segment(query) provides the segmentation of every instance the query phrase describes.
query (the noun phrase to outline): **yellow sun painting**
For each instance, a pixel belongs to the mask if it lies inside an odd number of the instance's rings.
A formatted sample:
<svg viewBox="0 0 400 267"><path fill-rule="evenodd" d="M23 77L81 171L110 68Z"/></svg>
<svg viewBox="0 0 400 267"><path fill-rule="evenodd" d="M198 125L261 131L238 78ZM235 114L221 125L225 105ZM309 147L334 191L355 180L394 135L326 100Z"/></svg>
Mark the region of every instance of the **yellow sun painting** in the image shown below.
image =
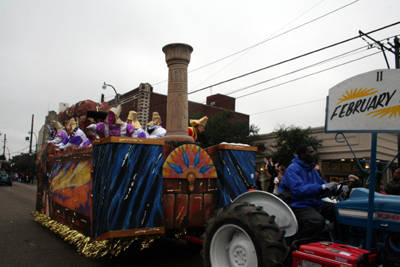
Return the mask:
<svg viewBox="0 0 400 267"><path fill-rule="evenodd" d="M346 90L346 95L342 94L342 98L337 99L340 100L337 104L339 104L345 101L352 99L363 97L377 93L379 91L372 91L376 88L367 89L369 88L359 88L361 89L356 88L355 90L351 89L350 92Z"/></svg>
<svg viewBox="0 0 400 267"><path fill-rule="evenodd" d="M381 116L378 118L381 118L385 116L389 115L389 118L394 117L392 116L397 117L398 114L400 118L400 105L396 106L381 109L370 112L365 115L369 116L367 115L372 115L372 117Z"/></svg>

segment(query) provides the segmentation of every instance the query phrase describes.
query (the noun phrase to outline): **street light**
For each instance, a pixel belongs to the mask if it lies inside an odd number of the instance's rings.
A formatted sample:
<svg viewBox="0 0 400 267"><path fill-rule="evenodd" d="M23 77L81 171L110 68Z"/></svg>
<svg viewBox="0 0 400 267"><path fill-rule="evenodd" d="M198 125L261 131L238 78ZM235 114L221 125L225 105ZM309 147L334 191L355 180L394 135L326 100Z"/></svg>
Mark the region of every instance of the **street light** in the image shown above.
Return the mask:
<svg viewBox="0 0 400 267"><path fill-rule="evenodd" d="M116 96L115 98L117 102L118 105L120 102L120 94L118 94L116 90L112 85L108 84L105 83L107 82L104 82L102 88L104 90L106 90L107 86L112 87L115 92Z"/></svg>

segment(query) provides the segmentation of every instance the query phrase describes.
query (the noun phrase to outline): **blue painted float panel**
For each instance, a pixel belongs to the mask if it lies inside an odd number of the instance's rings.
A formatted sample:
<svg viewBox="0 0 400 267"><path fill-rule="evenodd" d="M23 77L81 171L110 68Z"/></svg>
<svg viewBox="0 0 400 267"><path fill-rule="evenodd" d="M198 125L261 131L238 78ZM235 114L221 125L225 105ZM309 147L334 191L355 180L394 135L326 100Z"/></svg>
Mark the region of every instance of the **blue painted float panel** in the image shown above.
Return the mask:
<svg viewBox="0 0 400 267"><path fill-rule="evenodd" d="M93 151L93 237L98 237L109 232L139 229L151 229L163 226L162 201L162 179L163 145L157 145L134 143L117 143L113 142L107 143L103 143L94 146Z"/></svg>
<svg viewBox="0 0 400 267"><path fill-rule="evenodd" d="M255 151L238 150L228 149L218 149L218 160L217 164L218 182L218 189L221 194L219 205L221 207L231 203L236 197L246 192L250 189L252 184L256 185L255 178L256 163L255 156Z"/></svg>

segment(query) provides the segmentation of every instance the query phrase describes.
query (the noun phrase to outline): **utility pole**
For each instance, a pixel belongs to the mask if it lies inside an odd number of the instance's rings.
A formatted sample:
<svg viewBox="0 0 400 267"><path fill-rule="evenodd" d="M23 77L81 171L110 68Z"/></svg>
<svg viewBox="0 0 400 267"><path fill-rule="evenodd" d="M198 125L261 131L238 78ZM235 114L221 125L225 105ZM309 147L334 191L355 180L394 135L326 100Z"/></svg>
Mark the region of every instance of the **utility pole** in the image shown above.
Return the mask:
<svg viewBox="0 0 400 267"><path fill-rule="evenodd" d="M393 49L393 51L390 47L386 47L385 45L369 36L361 31L359 31L360 37L365 36L371 40L376 44L379 45L379 49L382 50L388 69L390 69L390 67L386 56L385 51L388 51L393 53L395 57L395 67L396 69L400 69L400 54L399 52L400 48L399 39L396 37L398 36L394 37L394 45L389 42L388 43ZM397 135L398 149L398 153L400 150L400 133L398 133ZM398 168L400 165L400 157L398 157ZM364 38L363 39L366 41Z"/></svg>
<svg viewBox="0 0 400 267"><path fill-rule="evenodd" d="M3 153L3 154L5 158L5 154L6 140L6 134L4 134L4 140Z"/></svg>
<svg viewBox="0 0 400 267"><path fill-rule="evenodd" d="M28 171L29 173L31 171L30 166L31 168L30 164L31 166L31 160L32 144L32 138L33 130L34 118L34 114L32 114L31 130L30 137L30 144L29 151L28 166Z"/></svg>
<svg viewBox="0 0 400 267"><path fill-rule="evenodd" d="M392 46L394 49L395 59L395 63L396 69L400 69L400 55L399 50L400 47L399 40L396 35L396 37L394 39L394 46ZM400 133L397 134L398 147L398 151L400 151ZM398 158L398 166L400 166L400 158Z"/></svg>
<svg viewBox="0 0 400 267"><path fill-rule="evenodd" d="M396 58L395 59L396 69L399 69L400 67L400 53L399 55L400 45L399 40L396 35L396 37L394 39L394 46L395 54Z"/></svg>
<svg viewBox="0 0 400 267"><path fill-rule="evenodd" d="M31 130L30 137L30 145L29 154L31 154L32 150L32 138L33 130L34 118L34 114L32 114Z"/></svg>

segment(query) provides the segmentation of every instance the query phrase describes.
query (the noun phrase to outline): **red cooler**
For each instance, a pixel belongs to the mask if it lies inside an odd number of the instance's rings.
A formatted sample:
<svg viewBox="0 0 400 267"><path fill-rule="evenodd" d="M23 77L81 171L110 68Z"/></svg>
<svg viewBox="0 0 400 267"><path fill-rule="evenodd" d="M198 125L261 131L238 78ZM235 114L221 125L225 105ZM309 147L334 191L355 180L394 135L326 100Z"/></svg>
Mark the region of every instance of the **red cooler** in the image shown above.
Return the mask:
<svg viewBox="0 0 400 267"><path fill-rule="evenodd" d="M350 246L329 242L322 241L324 242L319 242L302 245L300 245L299 250L292 252L293 261L292 262L292 267L344 267L357 266L357 262L360 255L371 252L366 250ZM371 255L368 257L368 261L371 262L375 261L377 255ZM361 263L359 266L363 266Z"/></svg>

